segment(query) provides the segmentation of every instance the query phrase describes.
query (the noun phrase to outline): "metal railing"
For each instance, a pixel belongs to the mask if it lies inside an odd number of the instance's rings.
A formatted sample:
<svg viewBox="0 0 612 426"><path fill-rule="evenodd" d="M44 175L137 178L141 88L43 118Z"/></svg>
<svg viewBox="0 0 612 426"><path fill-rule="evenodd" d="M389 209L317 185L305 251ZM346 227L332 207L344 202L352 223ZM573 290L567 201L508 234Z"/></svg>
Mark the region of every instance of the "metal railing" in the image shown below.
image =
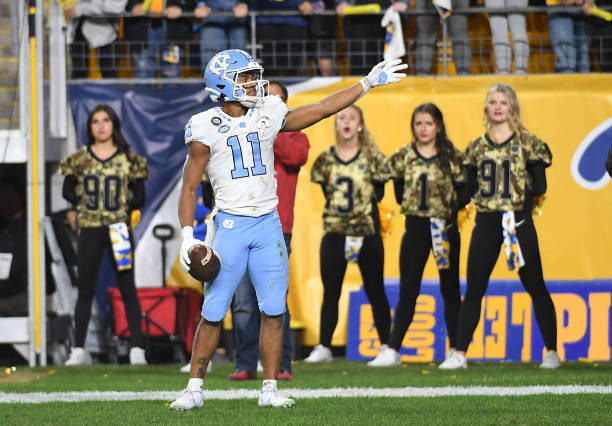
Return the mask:
<svg viewBox="0 0 612 426"><path fill-rule="evenodd" d="M321 39L314 41L268 41L269 53L265 55L258 51L256 56L266 72L266 76L309 77L318 75L317 61L322 51L331 52L333 75L350 75L351 54L347 49L347 41L340 39ZM69 72L73 79L87 79L89 75L104 76L110 71L121 79L129 78L139 82L149 82L150 79L135 79L134 68L134 51L142 44L119 40L112 52L93 51L97 59L90 70L90 50L85 43L77 44L67 65ZM181 45L180 74L172 70L172 66L163 59L163 53L167 50L168 44L163 42L152 47L152 57L156 62L158 78L201 78L203 65L200 60L199 41L190 41ZM530 36L530 53L528 73L555 72L555 57L548 36ZM471 74L492 74L496 72L491 37L471 37L470 41L472 52L472 63ZM434 49L434 57L430 74L443 76L454 74L451 45L439 40ZM416 71L416 38L405 39L407 53L403 59L409 66L407 73L414 75ZM589 54L592 60L592 71L599 71L602 64L598 59L603 57L603 37L594 41ZM362 56L355 58L359 61L367 55L383 58L383 40L362 39L364 45L375 46L375 49L362 49ZM361 68L368 65L365 61L361 62ZM288 52L287 56L277 52Z"/></svg>
<svg viewBox="0 0 612 426"><path fill-rule="evenodd" d="M304 77L317 75L317 60L325 50L332 59L334 75L352 75L351 65L367 56L382 58L384 46L382 39L351 39L349 43L361 43L365 46L356 54L347 47L348 40L342 38L295 40L257 40L257 16L302 16L292 11L261 11L248 13L251 37L247 42L247 48L262 64L268 76ZM551 8L538 6L524 8L511 8L489 9L478 7L454 10L452 14L468 14L472 19L478 15L521 12L539 14L541 27L529 37L530 53L528 73L555 72L555 57L546 30L544 13ZM162 58L167 42L152 47L152 56L157 62L157 76L164 78L198 79L201 75L200 51L196 33L193 40L181 44L180 74L168 72L169 66ZM94 76L104 75L106 70L116 72L117 79L134 78L134 52L140 50L142 44L119 39L111 52L97 52L98 62L93 72ZM491 38L484 36L470 37L472 53L472 74L489 74L496 72ZM452 51L446 33L447 21L441 18L441 30L434 52L431 75L453 75ZM86 59L90 53L86 43L73 44L72 62L69 67L73 77L82 78L89 68L89 63ZM593 63L592 71L600 71L599 58L603 58L604 38L591 39L592 46L589 53ZM415 73L415 48L417 40L414 36L405 38L407 53L405 60L410 66L408 73ZM430 11L409 9L403 14L410 26L412 17L418 15L432 15ZM488 25L486 18L471 23L480 27ZM234 16L229 12L213 12L210 16ZM104 16L112 18L132 17L129 13ZM335 11L322 11L321 16L335 16ZM146 15L151 19L163 18L160 14ZM564 11L582 10L577 7L568 7ZM182 13L185 18L193 17L193 13ZM489 28L481 28L482 32L487 32ZM363 66L371 65L364 62Z"/></svg>

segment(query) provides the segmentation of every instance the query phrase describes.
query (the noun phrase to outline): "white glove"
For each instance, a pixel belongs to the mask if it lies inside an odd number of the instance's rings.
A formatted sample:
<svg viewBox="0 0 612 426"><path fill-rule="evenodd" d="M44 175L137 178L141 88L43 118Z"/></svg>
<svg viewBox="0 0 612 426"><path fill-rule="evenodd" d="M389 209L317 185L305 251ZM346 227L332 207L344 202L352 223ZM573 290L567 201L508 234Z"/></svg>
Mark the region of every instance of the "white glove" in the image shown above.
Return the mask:
<svg viewBox="0 0 612 426"><path fill-rule="evenodd" d="M190 270L189 266L191 262L189 258L189 251L193 246L200 245L204 246L204 242L200 240L194 238L193 233L193 228L189 226L183 227L181 232L182 240L180 250L180 261L181 265L186 272Z"/></svg>
<svg viewBox="0 0 612 426"><path fill-rule="evenodd" d="M401 58L388 61L383 61L373 67L369 74L360 81L363 89L363 95L370 89L377 86L381 86L386 84L398 82L407 75L405 74L396 72L407 68L408 64L402 64Z"/></svg>

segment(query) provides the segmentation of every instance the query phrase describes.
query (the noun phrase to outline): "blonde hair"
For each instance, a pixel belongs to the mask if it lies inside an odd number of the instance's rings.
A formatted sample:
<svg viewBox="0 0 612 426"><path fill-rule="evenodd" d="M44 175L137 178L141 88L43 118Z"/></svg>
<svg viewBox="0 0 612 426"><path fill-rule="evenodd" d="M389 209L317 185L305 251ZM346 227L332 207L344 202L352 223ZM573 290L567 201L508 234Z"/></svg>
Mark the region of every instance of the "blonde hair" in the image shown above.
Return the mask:
<svg viewBox="0 0 612 426"><path fill-rule="evenodd" d="M358 113L360 118L360 126L362 130L358 132L358 139L360 148L368 158L372 158L374 155L380 151L373 138L368 130L364 120L363 112L361 108L353 104L346 108L351 108L355 109ZM336 145L340 140L340 134L336 127L335 133L335 137ZM335 125L337 122L337 113L335 119Z"/></svg>
<svg viewBox="0 0 612 426"><path fill-rule="evenodd" d="M509 124L512 130L521 136L524 134L528 133L526 129L523 125L520 118L520 108L516 93L511 86L501 83L497 83L488 90L483 107L484 115L483 123L487 132L489 132L492 126L492 124L487 113L487 106L491 96L495 93L501 93L506 96L510 109L510 115Z"/></svg>

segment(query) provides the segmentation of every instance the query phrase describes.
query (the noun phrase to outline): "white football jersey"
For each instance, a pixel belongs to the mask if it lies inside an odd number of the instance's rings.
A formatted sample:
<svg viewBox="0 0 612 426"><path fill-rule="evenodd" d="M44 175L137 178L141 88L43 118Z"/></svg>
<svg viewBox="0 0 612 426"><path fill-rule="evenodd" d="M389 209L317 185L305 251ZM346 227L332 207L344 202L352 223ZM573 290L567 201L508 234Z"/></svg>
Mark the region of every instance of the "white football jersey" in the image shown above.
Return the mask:
<svg viewBox="0 0 612 426"><path fill-rule="evenodd" d="M215 196L215 204L217 208L231 214L256 217L269 213L275 209L278 202L274 172L274 156L273 145L278 132L284 125L288 108L278 96L267 96L250 109L241 117L231 117L222 111L219 106L192 116L185 127L185 143L199 142L210 148L210 156L207 166L207 171Z"/></svg>

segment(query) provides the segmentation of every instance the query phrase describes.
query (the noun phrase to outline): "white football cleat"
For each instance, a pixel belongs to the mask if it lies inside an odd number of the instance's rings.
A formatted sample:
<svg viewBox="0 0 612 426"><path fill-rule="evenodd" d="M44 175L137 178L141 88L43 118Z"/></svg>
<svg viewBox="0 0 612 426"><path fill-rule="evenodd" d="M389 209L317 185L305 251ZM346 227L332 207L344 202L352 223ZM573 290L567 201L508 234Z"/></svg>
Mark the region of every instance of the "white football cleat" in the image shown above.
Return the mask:
<svg viewBox="0 0 612 426"><path fill-rule="evenodd" d="M186 373L190 373L191 364L190 362L180 368L180 372ZM210 373L212 370L212 361L213 360L209 361L206 371L208 373Z"/></svg>
<svg viewBox="0 0 612 426"><path fill-rule="evenodd" d="M258 404L261 407L288 408L296 405L294 400L286 397L279 392L275 382L270 382L264 381L259 397Z"/></svg>
<svg viewBox="0 0 612 426"><path fill-rule="evenodd" d="M455 352L453 355L448 357L444 362L440 364L438 368L444 370L453 370L463 368L463 369L467 368L467 361L465 355Z"/></svg>
<svg viewBox="0 0 612 426"><path fill-rule="evenodd" d="M561 361L556 350L549 350L544 357L542 362L539 367L545 369L555 369L560 367L561 365Z"/></svg>
<svg viewBox="0 0 612 426"><path fill-rule="evenodd" d="M385 344L380 347L378 356L373 360L367 362L367 365L371 367L383 367L396 366L401 365L400 354L394 349Z"/></svg>
<svg viewBox="0 0 612 426"><path fill-rule="evenodd" d="M451 347L446 355L445 360L450 358L451 357L455 355L456 351L456 349Z"/></svg>
<svg viewBox="0 0 612 426"><path fill-rule="evenodd" d="M171 403L169 407L174 410L179 410L181 411L193 409L200 409L203 405L203 398L201 389L193 390L187 388L182 391L180 396L173 402Z"/></svg>
<svg viewBox="0 0 612 426"><path fill-rule="evenodd" d="M320 344L316 346L308 357L304 359L304 362L311 363L328 362L332 362L332 354L331 349Z"/></svg>
<svg viewBox="0 0 612 426"><path fill-rule="evenodd" d="M88 351L83 348L77 347L73 347L75 348L71 348L70 356L64 365L67 366L90 365L92 364L91 356Z"/></svg>
<svg viewBox="0 0 612 426"><path fill-rule="evenodd" d="M145 350L141 348L137 347L133 347L130 349L129 356L130 364L133 365L148 365L147 361L145 357Z"/></svg>

